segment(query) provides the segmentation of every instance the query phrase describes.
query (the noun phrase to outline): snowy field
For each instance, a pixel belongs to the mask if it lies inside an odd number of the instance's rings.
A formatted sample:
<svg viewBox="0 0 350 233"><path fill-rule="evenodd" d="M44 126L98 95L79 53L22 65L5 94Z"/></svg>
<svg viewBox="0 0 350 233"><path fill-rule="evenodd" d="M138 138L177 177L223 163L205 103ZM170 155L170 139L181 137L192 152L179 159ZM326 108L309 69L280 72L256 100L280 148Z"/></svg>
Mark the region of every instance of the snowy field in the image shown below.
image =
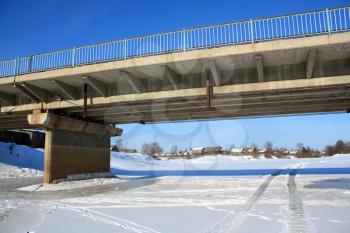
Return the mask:
<svg viewBox="0 0 350 233"><path fill-rule="evenodd" d="M83 181L64 182L58 185L40 186L44 152L17 145L0 143L0 233L41 232L45 233L82 232L86 233L95 232L230 232L350 232L350 155L338 155L331 157L312 159L262 159L252 160L242 157L220 156L210 156L189 160L179 160L159 161L140 154L111 153L111 172L123 178L102 178ZM23 187L38 187L23 191Z"/></svg>

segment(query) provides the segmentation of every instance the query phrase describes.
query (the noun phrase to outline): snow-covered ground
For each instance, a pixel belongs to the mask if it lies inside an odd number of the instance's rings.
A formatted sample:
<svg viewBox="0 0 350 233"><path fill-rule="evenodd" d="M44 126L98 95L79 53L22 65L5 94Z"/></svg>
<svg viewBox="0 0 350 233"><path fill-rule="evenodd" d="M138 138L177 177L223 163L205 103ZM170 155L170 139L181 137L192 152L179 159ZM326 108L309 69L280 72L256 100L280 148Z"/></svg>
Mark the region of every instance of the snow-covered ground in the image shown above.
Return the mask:
<svg viewBox="0 0 350 233"><path fill-rule="evenodd" d="M123 179L113 178L94 179L89 181L62 182L58 192L56 186L49 186L40 192L33 188L31 192L18 190L23 187L40 187L41 177L25 177L0 179L0 232L52 232L56 233L73 232L140 232L314 232L350 232L350 155L342 155L313 159L268 159L250 160L246 158L216 155L189 160L179 160L159 161L140 154L111 153L111 168L113 173L123 177ZM9 144L0 143L0 171L6 167L7 171L26 168L36 171L42 170L43 152L16 145L9 150ZM37 176L42 173L17 172Z"/></svg>
<svg viewBox="0 0 350 233"><path fill-rule="evenodd" d="M120 177L151 177L174 176L222 176L263 175L272 174L277 172L289 174L288 168L298 163L296 170L298 174L350 174L350 155L337 155L330 157L299 159L266 159L263 157L259 159L253 159L248 156L231 156L217 155L205 156L194 159L156 160L149 156L138 153L133 153L111 152L111 173ZM3 178L29 176L42 176L44 153L42 149L33 149L25 146L0 142L0 176Z"/></svg>
<svg viewBox="0 0 350 233"><path fill-rule="evenodd" d="M43 176L43 165L44 155L43 150L39 149L33 149L26 146L13 144L14 143L6 143L0 142L0 178L20 177Z"/></svg>

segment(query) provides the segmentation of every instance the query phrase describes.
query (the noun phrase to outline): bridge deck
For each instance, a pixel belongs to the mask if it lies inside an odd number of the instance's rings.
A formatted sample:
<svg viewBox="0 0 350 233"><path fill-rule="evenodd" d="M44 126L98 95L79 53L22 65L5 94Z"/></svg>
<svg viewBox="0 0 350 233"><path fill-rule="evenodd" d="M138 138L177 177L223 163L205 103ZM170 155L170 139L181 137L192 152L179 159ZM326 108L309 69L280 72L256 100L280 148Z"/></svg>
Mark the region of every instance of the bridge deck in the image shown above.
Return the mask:
<svg viewBox="0 0 350 233"><path fill-rule="evenodd" d="M0 78L0 129L29 128L26 117L34 109L60 110L68 115L82 117L83 93L83 84L88 83L88 105L87 116L91 119L115 124L220 118L323 112L344 112L349 110L350 66L350 32L338 32L324 35L250 43L150 56L85 65L45 71ZM207 93L206 82L209 78L212 87L211 109L207 109Z"/></svg>

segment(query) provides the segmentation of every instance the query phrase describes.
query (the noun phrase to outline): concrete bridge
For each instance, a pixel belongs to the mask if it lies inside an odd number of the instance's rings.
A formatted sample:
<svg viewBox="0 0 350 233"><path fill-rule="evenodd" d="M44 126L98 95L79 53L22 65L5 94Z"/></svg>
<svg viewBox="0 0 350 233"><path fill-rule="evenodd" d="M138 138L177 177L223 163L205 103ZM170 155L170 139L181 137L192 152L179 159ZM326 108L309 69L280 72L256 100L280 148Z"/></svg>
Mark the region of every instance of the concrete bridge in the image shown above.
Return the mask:
<svg viewBox="0 0 350 233"><path fill-rule="evenodd" d="M344 7L300 14L237 22L128 39L19 58L0 61L0 105L0 129L12 129L37 127L46 129L45 182L64 177L68 174L105 171L109 171L109 137L119 135L123 132L113 126L117 124L162 122L186 120L213 119L272 115L335 112L350 112L350 7Z"/></svg>

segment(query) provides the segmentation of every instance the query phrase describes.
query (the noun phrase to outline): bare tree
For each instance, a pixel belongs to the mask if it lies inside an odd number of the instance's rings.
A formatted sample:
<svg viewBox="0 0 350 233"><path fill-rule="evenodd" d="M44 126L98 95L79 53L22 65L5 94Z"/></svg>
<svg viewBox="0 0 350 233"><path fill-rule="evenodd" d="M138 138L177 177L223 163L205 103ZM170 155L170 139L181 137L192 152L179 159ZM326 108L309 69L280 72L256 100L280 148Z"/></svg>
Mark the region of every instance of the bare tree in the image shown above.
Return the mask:
<svg viewBox="0 0 350 233"><path fill-rule="evenodd" d="M296 145L296 147L299 153L301 153L302 152L304 148L304 144L300 142L299 141Z"/></svg>
<svg viewBox="0 0 350 233"><path fill-rule="evenodd" d="M122 139L118 139L117 141L116 139L115 145L118 149L122 149L124 147L123 142L123 140Z"/></svg>
<svg viewBox="0 0 350 233"><path fill-rule="evenodd" d="M286 150L287 152L287 148L285 147L280 147L278 151L278 155L276 155L280 158L286 155L285 152Z"/></svg>
<svg viewBox="0 0 350 233"><path fill-rule="evenodd" d="M170 152L173 156L174 155L177 154L178 150L178 149L177 145L172 145Z"/></svg>
<svg viewBox="0 0 350 233"><path fill-rule="evenodd" d="M230 144L228 150L230 151L235 148L235 144L231 144L231 146Z"/></svg>
<svg viewBox="0 0 350 233"><path fill-rule="evenodd" d="M255 159L258 155L258 148L256 144L254 143L252 143L250 147L252 150L252 154Z"/></svg>
<svg viewBox="0 0 350 233"><path fill-rule="evenodd" d="M335 149L335 147L330 145L328 145L325 147L325 151L326 155L331 156L335 154L336 154Z"/></svg>
<svg viewBox="0 0 350 233"><path fill-rule="evenodd" d="M267 151L271 152L273 149L273 143L270 141L266 141L264 145L264 146L266 150Z"/></svg>
<svg viewBox="0 0 350 233"><path fill-rule="evenodd" d="M346 148L344 141L342 140L338 140L335 145L335 149L336 153L344 153L345 151L345 146Z"/></svg>
<svg viewBox="0 0 350 233"><path fill-rule="evenodd" d="M254 152L256 150L257 152L258 148L257 145L255 143L251 143L250 147Z"/></svg>
<svg viewBox="0 0 350 233"><path fill-rule="evenodd" d="M150 143L144 143L142 146L142 153L145 154L154 156L155 154L163 152L163 150L157 142L154 142Z"/></svg>
<svg viewBox="0 0 350 233"><path fill-rule="evenodd" d="M273 143L270 141L266 141L264 145L265 149L266 149L265 156L267 158L271 158L271 154L273 150Z"/></svg>
<svg viewBox="0 0 350 233"><path fill-rule="evenodd" d="M333 155L339 153L350 153L350 142L345 143L343 140L339 140L334 144L336 145L328 145L325 147L325 151L327 155Z"/></svg>

